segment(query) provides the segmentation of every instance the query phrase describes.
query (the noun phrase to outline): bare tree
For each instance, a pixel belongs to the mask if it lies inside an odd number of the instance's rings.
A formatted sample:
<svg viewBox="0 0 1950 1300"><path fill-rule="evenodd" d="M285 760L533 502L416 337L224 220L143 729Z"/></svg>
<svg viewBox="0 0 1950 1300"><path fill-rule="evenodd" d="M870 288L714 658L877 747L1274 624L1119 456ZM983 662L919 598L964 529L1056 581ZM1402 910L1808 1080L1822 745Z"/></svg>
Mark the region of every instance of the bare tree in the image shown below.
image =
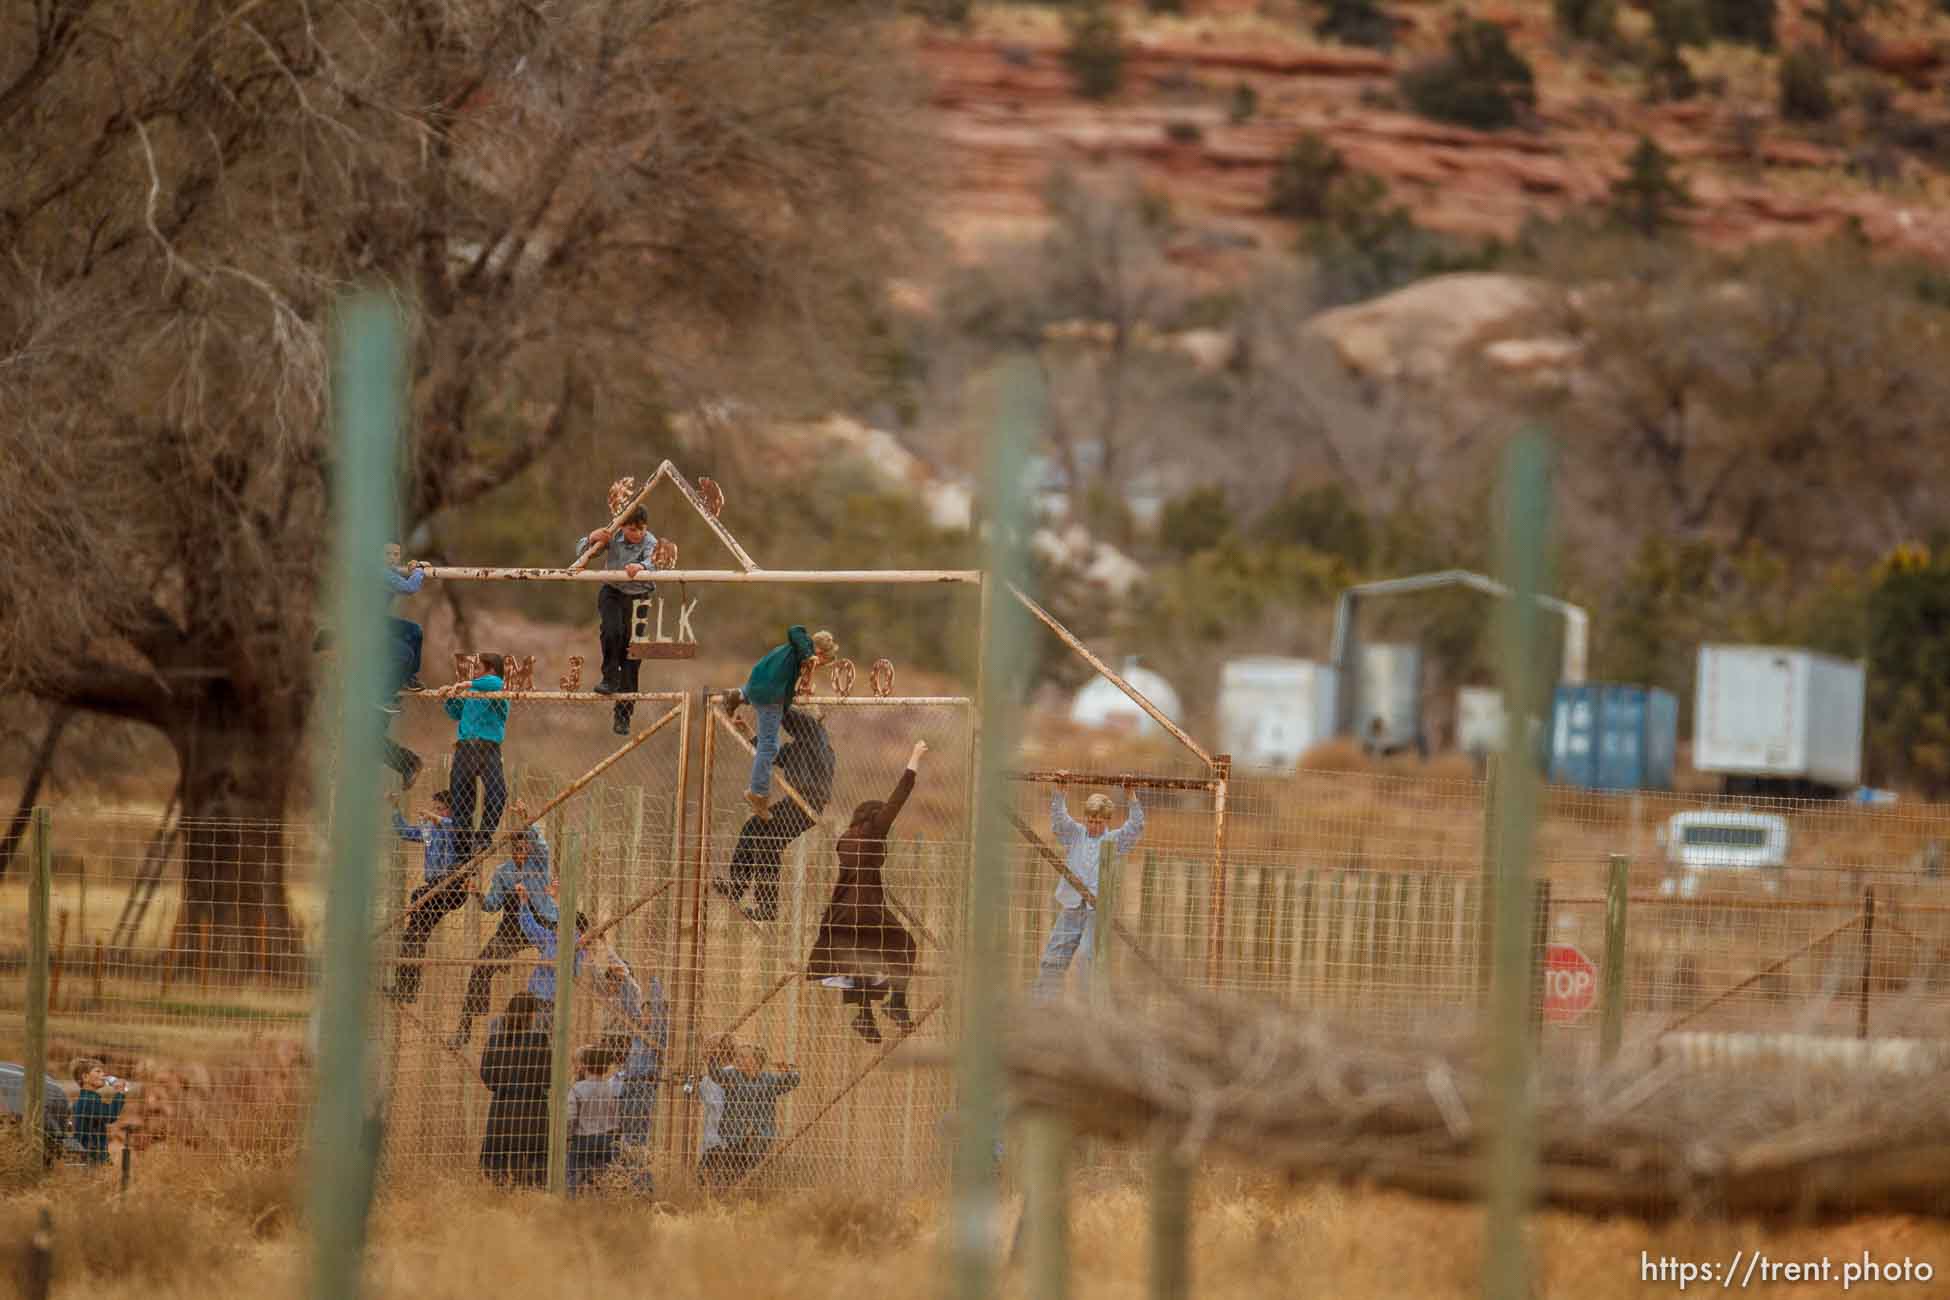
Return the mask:
<svg viewBox="0 0 1950 1300"><path fill-rule="evenodd" d="M181 774L187 841L184 919L205 924L247 965L262 921L275 959L294 951L281 831L310 701L309 650L327 508L325 312L341 288L358 280L390 285L415 322L401 530L483 496L558 446L575 422L603 418L611 392L656 387L668 405L782 377L745 363L790 354L794 373L841 374L853 323L872 309L914 192L900 62L869 5L798 0L600 0L563 6L505 0L38 0L0 10L0 407L11 453L0 470L0 542L10 570L0 590L0 689L154 727L170 739Z"/></svg>
<svg viewBox="0 0 1950 1300"><path fill-rule="evenodd" d="M1044 423L1051 453L1077 494L1095 485L1115 494L1136 475L1161 463L1182 432L1182 405L1160 405L1185 388L1192 364L1160 345L1158 335L1172 327L1187 298L1185 278L1165 257L1169 215L1130 181L1099 185L1059 172L1046 187L1049 227L1040 238L1001 247L943 287L943 335L923 344L933 375L953 392L947 403L959 406L959 388L1003 352L1021 349L1038 359L1049 397Z"/></svg>
<svg viewBox="0 0 1950 1300"><path fill-rule="evenodd" d="M1942 441L1932 433L1949 392L1939 366L1945 319L1864 257L1838 248L1758 250L1733 264L1697 250L1613 243L1590 251L1572 268L1582 287L1568 295L1547 324L1582 344L1581 363L1554 400L1535 406L1565 434L1567 488L1594 520L1609 520L1628 542L1648 534L1708 540L1736 549L1756 542L1802 566L1872 556L1927 529L1941 512L1930 491L1942 468Z"/></svg>

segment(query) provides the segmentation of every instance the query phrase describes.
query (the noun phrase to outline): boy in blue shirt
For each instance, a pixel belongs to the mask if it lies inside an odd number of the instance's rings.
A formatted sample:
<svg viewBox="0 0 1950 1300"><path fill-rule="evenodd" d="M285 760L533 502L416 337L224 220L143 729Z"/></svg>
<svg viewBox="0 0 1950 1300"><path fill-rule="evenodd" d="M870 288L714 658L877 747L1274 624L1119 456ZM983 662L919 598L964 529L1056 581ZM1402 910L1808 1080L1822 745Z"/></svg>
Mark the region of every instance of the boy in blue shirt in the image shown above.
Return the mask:
<svg viewBox="0 0 1950 1300"><path fill-rule="evenodd" d="M389 615L388 627L393 657L393 670L388 683L390 696L403 689L422 689L418 674L422 665L423 629L418 623ZM403 566L401 546L396 542L386 544L383 575L389 592L388 606L394 597L416 594L422 589L425 577L425 563L417 561ZM388 704L385 709L390 713L400 712L396 704Z"/></svg>
<svg viewBox="0 0 1950 1300"><path fill-rule="evenodd" d="M385 996L404 1005L416 1001L422 978L421 962L432 933L440 921L466 901L466 891L454 886L440 887L467 858L459 832L451 815L449 792L438 789L431 794L431 807L423 811L417 824L407 822L398 809L399 795L392 795L394 829L401 840L424 845L423 884L415 888L410 898L408 916L400 947L400 964L393 984L383 991Z"/></svg>
<svg viewBox="0 0 1950 1300"><path fill-rule="evenodd" d="M646 576L654 568L653 555L658 539L649 531L646 511L640 506L633 509L614 532L606 527L597 528L579 540L575 551L578 557L594 545L602 548L591 566L602 571L622 571L632 580L619 583L606 583L598 589L599 641L602 663L602 679L594 689L600 695L637 692L641 662L628 656L634 602L655 592L655 586ZM620 701L613 707L613 730L619 735L628 735L634 702Z"/></svg>
<svg viewBox="0 0 1950 1300"><path fill-rule="evenodd" d="M517 897L516 909L519 924L530 945L537 950L538 958L530 973L526 990L545 1007L548 1019L552 1020L556 983L557 928L559 917L555 910L553 883L549 885L545 897L532 896L524 883L518 882L513 886ZM581 976L585 951L578 940L573 956L573 975ZM584 913L578 912L575 918L575 927L578 937L586 931L588 923ZM535 905L539 902L546 903L548 916L545 922ZM547 1028L549 1023L545 1020L540 1027Z"/></svg>
<svg viewBox="0 0 1950 1300"><path fill-rule="evenodd" d="M501 963L530 945L520 925L517 884L526 885L551 927L556 917L554 900L546 893L550 877L550 852L538 826L531 826L511 839L511 857L496 868L486 893L476 895L481 911L501 913L497 929L480 951L469 978L457 1031L446 1044L457 1052L469 1042L473 1019L489 1012L493 978ZM474 878L470 875L467 882L470 893L474 891ZM517 817L527 818L517 805Z"/></svg>
<svg viewBox="0 0 1950 1300"><path fill-rule="evenodd" d="M450 807L468 857L484 852L490 845L504 813L508 791L500 753L509 714L509 701L498 699L453 698L464 692L499 692L504 690L504 659L499 653L480 654L480 674L469 682L443 688L445 713L459 723L451 767ZM483 787L483 802L479 825L475 824L475 783L478 778Z"/></svg>
<svg viewBox="0 0 1950 1300"><path fill-rule="evenodd" d="M777 1138L776 1113L777 1099L799 1086L802 1077L792 1064L783 1062L780 1071L766 1071L766 1050L755 1044L742 1044L737 1048L731 1065L710 1065L709 1075L724 1091L724 1113L719 1125L723 1146L713 1174L717 1187L729 1187L753 1172L765 1159Z"/></svg>
<svg viewBox="0 0 1950 1300"><path fill-rule="evenodd" d="M75 1138L83 1153L82 1159L89 1164L105 1164L109 1162L107 1129L119 1118L126 1101L129 1082L108 1076L101 1062L91 1058L78 1058L71 1063L71 1072L80 1090L71 1112ZM103 1089L109 1089L112 1100L104 1101L100 1095Z"/></svg>

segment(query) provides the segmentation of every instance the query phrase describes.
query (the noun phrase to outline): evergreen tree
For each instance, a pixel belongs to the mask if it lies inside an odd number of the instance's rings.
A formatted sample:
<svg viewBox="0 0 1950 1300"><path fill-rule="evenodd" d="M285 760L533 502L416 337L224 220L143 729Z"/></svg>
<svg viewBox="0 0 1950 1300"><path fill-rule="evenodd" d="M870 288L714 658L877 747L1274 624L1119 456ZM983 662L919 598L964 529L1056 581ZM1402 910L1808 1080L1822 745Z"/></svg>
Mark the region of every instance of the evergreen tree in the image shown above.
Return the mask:
<svg viewBox="0 0 1950 1300"><path fill-rule="evenodd" d="M1695 205L1695 200L1674 168L1674 160L1648 135L1643 134L1627 161L1627 172L1611 184L1607 205L1608 215L1612 221L1646 238L1658 238L1676 225L1682 211Z"/></svg>
<svg viewBox="0 0 1950 1300"><path fill-rule="evenodd" d="M1801 45L1781 59L1778 72L1780 114L1785 120L1805 122L1823 122L1835 116L1836 104L1829 82L1828 60L1818 49Z"/></svg>
<svg viewBox="0 0 1950 1300"><path fill-rule="evenodd" d="M1933 796L1950 788L1950 556L1932 554L1926 546L1901 546L1878 567L1869 597L1868 713L1875 722L1870 739L1872 766L1879 780L1914 783Z"/></svg>
<svg viewBox="0 0 1950 1300"><path fill-rule="evenodd" d="M1715 39L1746 45L1763 50L1772 50L1775 46L1776 0L1705 0L1705 11L1708 27Z"/></svg>
<svg viewBox="0 0 1950 1300"><path fill-rule="evenodd" d="M1535 79L1530 65L1510 45L1503 27L1485 20L1463 19L1449 34L1447 56L1406 71L1399 81L1403 94L1415 111L1433 119L1488 130L1515 125L1520 112L1535 105Z"/></svg>
<svg viewBox="0 0 1950 1300"><path fill-rule="evenodd" d="M1324 14L1314 29L1317 35L1346 44L1384 50L1393 47L1395 32L1393 20L1375 0L1326 0Z"/></svg>
<svg viewBox="0 0 1950 1300"><path fill-rule="evenodd" d="M1556 24L1566 35L1578 40L1601 41L1607 40L1615 34L1616 0L1553 0L1553 11Z"/></svg>
<svg viewBox="0 0 1950 1300"><path fill-rule="evenodd" d="M1269 185L1267 208L1273 214L1298 221L1318 221L1327 215L1332 187L1348 173L1343 157L1315 133L1302 133L1281 158Z"/></svg>
<svg viewBox="0 0 1950 1300"><path fill-rule="evenodd" d="M1121 23L1101 0L1092 0L1066 20L1070 38L1062 56L1076 93L1088 99L1103 100L1113 96L1122 85L1124 54Z"/></svg>

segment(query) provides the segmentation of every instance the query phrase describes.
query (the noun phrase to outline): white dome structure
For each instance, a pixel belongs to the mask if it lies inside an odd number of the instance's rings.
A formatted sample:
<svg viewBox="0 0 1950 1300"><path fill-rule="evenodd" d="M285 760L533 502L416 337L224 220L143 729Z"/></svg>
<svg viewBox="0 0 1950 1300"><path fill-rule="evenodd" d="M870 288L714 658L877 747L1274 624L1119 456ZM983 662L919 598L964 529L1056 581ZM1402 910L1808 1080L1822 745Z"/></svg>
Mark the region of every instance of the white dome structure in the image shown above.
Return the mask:
<svg viewBox="0 0 1950 1300"><path fill-rule="evenodd" d="M1120 731L1139 736L1146 736L1163 730L1112 682L1102 677L1096 677L1078 692L1071 707L1070 720L1083 726ZM1167 717L1177 723L1181 714L1181 699L1168 681L1156 672L1139 667L1136 657L1127 657L1118 671L1123 678Z"/></svg>

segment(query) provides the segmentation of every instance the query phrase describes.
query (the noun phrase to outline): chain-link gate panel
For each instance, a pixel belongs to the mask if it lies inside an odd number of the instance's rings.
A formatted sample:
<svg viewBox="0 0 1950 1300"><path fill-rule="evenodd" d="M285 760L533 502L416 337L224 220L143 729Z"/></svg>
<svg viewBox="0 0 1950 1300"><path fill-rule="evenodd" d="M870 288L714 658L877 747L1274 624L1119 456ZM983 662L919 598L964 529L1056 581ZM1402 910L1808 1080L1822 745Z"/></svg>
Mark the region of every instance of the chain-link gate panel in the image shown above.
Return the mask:
<svg viewBox="0 0 1950 1300"><path fill-rule="evenodd" d="M428 880L433 790L452 789L472 766L464 753L443 765L447 782L422 780L392 838L379 984L384 1015L375 1018L387 1084L388 1168L450 1168L481 1156L493 1099L481 1076L484 1050L515 993L532 992L553 1013L553 930L535 893L560 892L572 874L583 947L571 1003L572 1042L624 1069L633 1039L658 1069L668 1030L669 979L678 954L680 864L685 838L687 759L695 700L682 692L512 700L502 771L509 797L495 842L460 889ZM645 1078L630 1100L641 1114L627 1137L650 1139L661 1089ZM625 1143L623 1164L652 1173L655 1152L647 1139ZM488 831L489 781L477 772L476 831ZM533 817L537 841L518 847L510 834Z"/></svg>
<svg viewBox="0 0 1950 1300"><path fill-rule="evenodd" d="M697 886L687 898L700 920L680 974L683 1070L690 1111L670 1125L671 1153L707 1191L840 1185L899 1186L942 1176L949 1149L940 1123L952 1105L946 1071L886 1068L903 1043L951 1044L952 994L966 900L973 724L970 702L959 698L867 698L802 702L789 715L764 817L747 801L755 764L749 710L727 715L715 694L704 709ZM841 905L829 916L840 869L836 846L859 804L894 798L916 740L929 746L907 799L887 831L878 905ZM847 941L822 940L822 921L836 917ZM735 1046L745 1048L744 1067L725 1056Z"/></svg>

